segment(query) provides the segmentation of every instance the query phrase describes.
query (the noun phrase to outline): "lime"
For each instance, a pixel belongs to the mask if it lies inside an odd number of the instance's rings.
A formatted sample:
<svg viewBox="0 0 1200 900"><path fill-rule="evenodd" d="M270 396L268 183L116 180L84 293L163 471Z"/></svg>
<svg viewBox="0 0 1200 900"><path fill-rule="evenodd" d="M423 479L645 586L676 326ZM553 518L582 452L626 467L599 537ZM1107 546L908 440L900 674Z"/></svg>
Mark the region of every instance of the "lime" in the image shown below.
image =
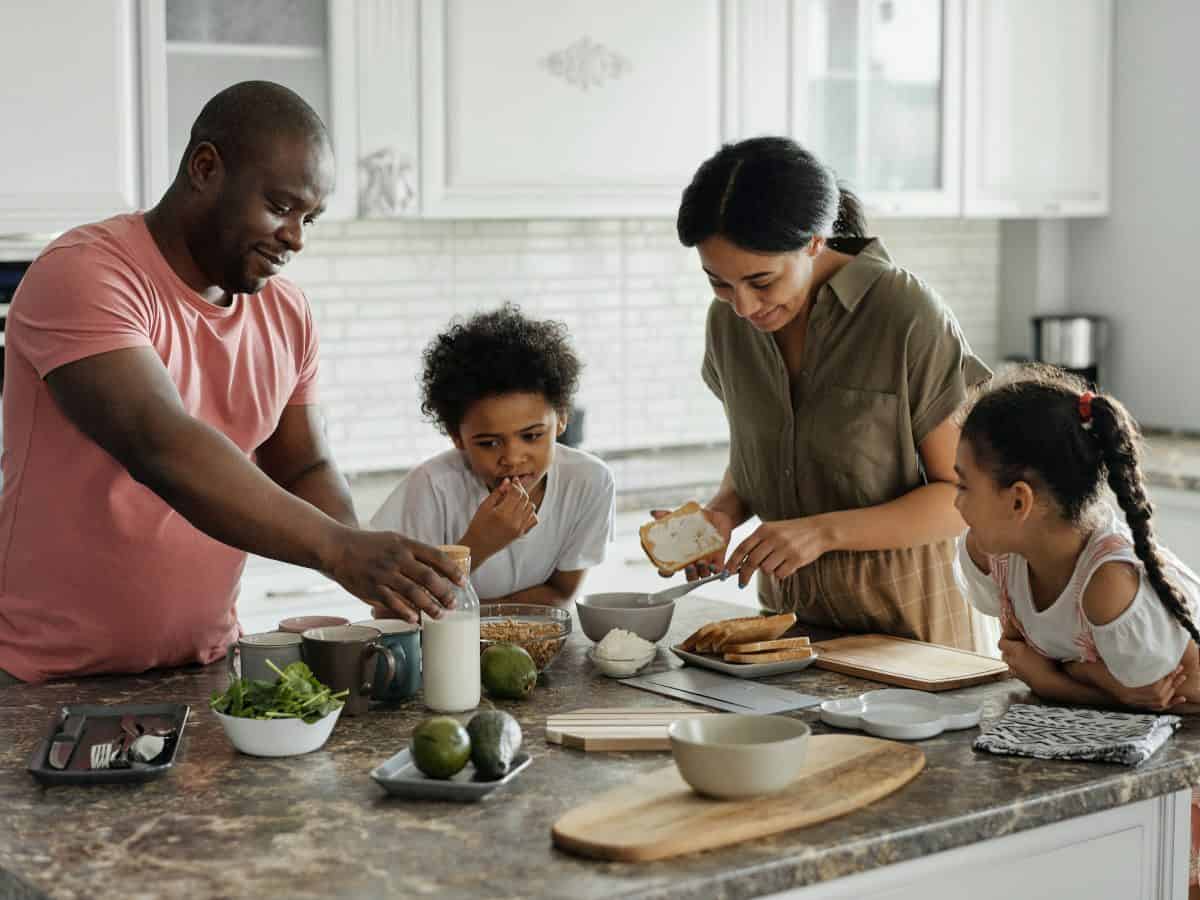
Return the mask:
<svg viewBox="0 0 1200 900"><path fill-rule="evenodd" d="M448 779L463 769L470 758L471 746L467 730L455 719L445 715L426 720L415 728L410 739L410 750L414 763L420 771L431 778Z"/></svg>
<svg viewBox="0 0 1200 900"><path fill-rule="evenodd" d="M519 700L528 696L532 691L537 679L537 669L532 657L524 648L513 644L497 643L487 647L481 655L481 677L483 685L490 695L498 698Z"/></svg>

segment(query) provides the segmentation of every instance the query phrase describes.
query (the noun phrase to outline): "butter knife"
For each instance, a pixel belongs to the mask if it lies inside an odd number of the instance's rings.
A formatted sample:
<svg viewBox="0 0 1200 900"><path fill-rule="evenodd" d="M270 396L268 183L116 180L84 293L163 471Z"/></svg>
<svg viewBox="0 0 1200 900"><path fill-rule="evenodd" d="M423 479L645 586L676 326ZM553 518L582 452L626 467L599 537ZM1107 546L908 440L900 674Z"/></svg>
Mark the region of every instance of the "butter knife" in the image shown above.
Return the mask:
<svg viewBox="0 0 1200 900"><path fill-rule="evenodd" d="M48 764L53 768L62 770L66 768L77 745L86 718L81 715L68 716L60 731L51 738L51 744L47 754Z"/></svg>

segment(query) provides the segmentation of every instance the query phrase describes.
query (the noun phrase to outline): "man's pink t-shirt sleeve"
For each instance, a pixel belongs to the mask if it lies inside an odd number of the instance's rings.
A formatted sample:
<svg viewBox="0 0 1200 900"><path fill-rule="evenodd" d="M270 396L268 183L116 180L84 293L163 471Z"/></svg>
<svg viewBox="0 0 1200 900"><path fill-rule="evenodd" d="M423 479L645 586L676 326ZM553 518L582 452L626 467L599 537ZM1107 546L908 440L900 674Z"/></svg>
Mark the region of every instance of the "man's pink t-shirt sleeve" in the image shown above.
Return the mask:
<svg viewBox="0 0 1200 900"><path fill-rule="evenodd" d="M84 248L65 247L51 251L36 262L23 277L23 301L14 304L9 317L9 330L19 330L22 351L41 378L63 365L113 350L152 345L150 317L145 285L130 273L126 265L106 254L91 252Z"/></svg>
<svg viewBox="0 0 1200 900"><path fill-rule="evenodd" d="M301 292L303 316L303 332L304 348L300 371L296 385L286 405L301 405L316 404L318 399L319 355L319 341L307 299Z"/></svg>

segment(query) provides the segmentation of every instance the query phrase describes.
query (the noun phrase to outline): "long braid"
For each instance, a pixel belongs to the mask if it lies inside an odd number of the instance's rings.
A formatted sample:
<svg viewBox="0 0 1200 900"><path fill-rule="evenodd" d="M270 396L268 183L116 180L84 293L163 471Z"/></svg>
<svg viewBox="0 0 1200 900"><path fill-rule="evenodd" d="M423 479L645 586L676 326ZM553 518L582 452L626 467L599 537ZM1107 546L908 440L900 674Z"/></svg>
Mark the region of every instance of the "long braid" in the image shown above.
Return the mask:
<svg viewBox="0 0 1200 900"><path fill-rule="evenodd" d="M1163 559L1155 542L1152 521L1153 506L1146 494L1140 466L1140 453L1136 427L1122 405L1101 394L1092 400L1092 426L1104 459L1108 483L1125 515L1133 536L1135 553L1143 564L1149 581L1162 602L1199 645L1200 635L1189 613L1183 594L1166 575Z"/></svg>

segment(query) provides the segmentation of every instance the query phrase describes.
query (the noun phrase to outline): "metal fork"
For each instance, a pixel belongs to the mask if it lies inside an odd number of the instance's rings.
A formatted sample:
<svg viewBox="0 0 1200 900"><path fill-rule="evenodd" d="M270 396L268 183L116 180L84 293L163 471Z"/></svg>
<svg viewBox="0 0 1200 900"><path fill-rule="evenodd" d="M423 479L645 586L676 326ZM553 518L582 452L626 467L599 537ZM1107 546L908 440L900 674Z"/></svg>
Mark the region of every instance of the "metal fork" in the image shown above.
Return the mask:
<svg viewBox="0 0 1200 900"><path fill-rule="evenodd" d="M115 757L119 756L122 738L118 738L113 741L94 744L91 748L90 757L91 769L106 769L111 767Z"/></svg>

